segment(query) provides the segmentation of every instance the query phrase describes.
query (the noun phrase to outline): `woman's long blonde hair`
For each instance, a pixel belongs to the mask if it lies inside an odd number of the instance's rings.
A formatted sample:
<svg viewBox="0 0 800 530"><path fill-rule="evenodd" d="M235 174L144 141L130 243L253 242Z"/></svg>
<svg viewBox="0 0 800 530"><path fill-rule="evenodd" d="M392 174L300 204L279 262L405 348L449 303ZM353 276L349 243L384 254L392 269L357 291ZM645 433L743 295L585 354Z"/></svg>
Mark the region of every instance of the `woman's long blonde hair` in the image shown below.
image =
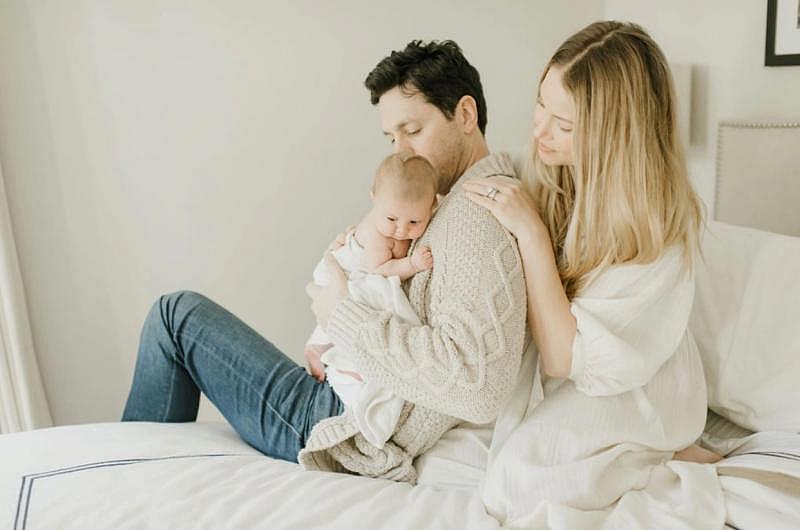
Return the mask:
<svg viewBox="0 0 800 530"><path fill-rule="evenodd" d="M690 270L703 216L702 206L689 181L683 150L676 127L675 94L670 70L662 51L642 28L634 24L608 21L593 23L569 38L555 53L542 74L541 83L551 66L561 67L564 88L572 96L576 111L573 128L574 166L547 166L539 159L535 145L527 157L523 174L551 236L562 282L570 300L599 273L614 264L653 262L672 244L682 245L686 265Z"/></svg>

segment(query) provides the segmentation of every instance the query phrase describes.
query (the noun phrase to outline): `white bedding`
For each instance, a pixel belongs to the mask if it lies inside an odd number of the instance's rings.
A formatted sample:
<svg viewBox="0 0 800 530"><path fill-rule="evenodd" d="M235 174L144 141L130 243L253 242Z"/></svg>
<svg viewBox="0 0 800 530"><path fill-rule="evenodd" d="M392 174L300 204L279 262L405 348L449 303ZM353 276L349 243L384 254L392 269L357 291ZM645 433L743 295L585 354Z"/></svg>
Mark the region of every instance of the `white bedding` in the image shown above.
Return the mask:
<svg viewBox="0 0 800 530"><path fill-rule="evenodd" d="M748 437L741 446L716 466L725 498L728 526L741 529L797 530L800 526L800 434L780 432L759 432Z"/></svg>
<svg viewBox="0 0 800 530"><path fill-rule="evenodd" d="M303 471L298 465L271 459L245 444L226 423L157 424L153 423L108 423L57 427L0 436L0 527L12 529L208 529L297 529L301 528L356 529L499 529L498 523L486 514L471 485L479 480L487 429L483 426L467 426L453 430L423 463L420 476L426 484L415 487L384 480L336 474ZM800 529L800 434L763 432L737 439L733 453L717 465L731 527L742 529ZM470 452L463 451L466 438L473 439Z"/></svg>
<svg viewBox="0 0 800 530"><path fill-rule="evenodd" d="M270 459L244 443L226 423L157 424L153 423L108 423L58 427L0 436L0 527L18 530L61 529L259 529L345 528L350 529L497 529L498 523L486 514L477 496L466 490L444 490L347 475L305 471L295 464Z"/></svg>

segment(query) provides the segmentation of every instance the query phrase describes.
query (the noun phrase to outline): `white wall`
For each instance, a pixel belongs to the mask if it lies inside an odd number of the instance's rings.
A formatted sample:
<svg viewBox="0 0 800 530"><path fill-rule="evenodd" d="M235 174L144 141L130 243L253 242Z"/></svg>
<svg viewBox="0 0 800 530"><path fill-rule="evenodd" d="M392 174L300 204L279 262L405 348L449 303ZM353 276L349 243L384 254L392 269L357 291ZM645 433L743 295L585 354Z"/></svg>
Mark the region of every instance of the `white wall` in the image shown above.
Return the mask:
<svg viewBox="0 0 800 530"><path fill-rule="evenodd" d="M725 120L800 121L800 66L764 67L764 58L766 27L766 2L751 0L673 0L666 2L631 0L605 0L605 18L636 22L644 26L662 48L670 62L692 64L691 141L689 155L689 167L698 192L709 207L709 215L713 206L717 124Z"/></svg>
<svg viewBox="0 0 800 530"><path fill-rule="evenodd" d="M392 3L352 0L333 2L286 2L194 0L75 0L71 1L3 0L0 4L0 154L28 300L35 344L54 419L59 424L117 420L127 397L141 322L157 295L179 289L199 290L222 303L296 359L314 322L303 288L322 249L339 229L357 220L367 207L367 189L374 167L388 149L362 83L367 72L390 50L400 48L413 38L455 38L482 75L489 108L489 142L494 149L516 149L526 140L535 83L547 58L565 37L603 14L602 1L545 2L420 0ZM205 409L200 418L216 417L213 410Z"/></svg>

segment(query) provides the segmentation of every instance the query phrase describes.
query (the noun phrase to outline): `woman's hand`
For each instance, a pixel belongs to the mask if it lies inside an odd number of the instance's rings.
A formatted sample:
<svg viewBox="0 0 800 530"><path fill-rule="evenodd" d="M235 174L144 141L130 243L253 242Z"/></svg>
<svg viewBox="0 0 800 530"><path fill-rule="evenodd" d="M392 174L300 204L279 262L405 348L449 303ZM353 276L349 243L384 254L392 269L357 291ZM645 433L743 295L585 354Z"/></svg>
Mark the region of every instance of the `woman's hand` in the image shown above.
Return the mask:
<svg viewBox="0 0 800 530"><path fill-rule="evenodd" d="M324 260L330 276L330 283L325 286L320 286L311 282L306 285L306 292L312 300L311 308L317 319L317 323L322 329L327 331L328 322L334 308L338 302L346 298L348 294L347 280L343 269L329 251L325 253Z"/></svg>
<svg viewBox="0 0 800 530"><path fill-rule="evenodd" d="M470 180L463 182L463 188L468 198L474 202L488 209L506 229L519 239L523 235L530 232L539 233L543 229L547 232L532 198L519 180L502 176L493 176L487 178Z"/></svg>

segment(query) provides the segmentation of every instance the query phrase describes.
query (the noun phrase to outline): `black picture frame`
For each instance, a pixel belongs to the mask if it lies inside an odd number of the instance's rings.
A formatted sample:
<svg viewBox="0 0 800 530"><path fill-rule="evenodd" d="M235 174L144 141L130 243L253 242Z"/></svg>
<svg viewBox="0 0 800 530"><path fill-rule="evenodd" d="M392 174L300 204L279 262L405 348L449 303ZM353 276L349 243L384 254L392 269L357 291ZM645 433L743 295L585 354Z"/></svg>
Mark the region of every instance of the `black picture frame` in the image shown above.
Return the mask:
<svg viewBox="0 0 800 530"><path fill-rule="evenodd" d="M775 46L777 19L777 4L778 0L768 0L767 9L766 44L765 55L765 66L793 66L800 65L800 52L795 54L787 54L775 55Z"/></svg>

